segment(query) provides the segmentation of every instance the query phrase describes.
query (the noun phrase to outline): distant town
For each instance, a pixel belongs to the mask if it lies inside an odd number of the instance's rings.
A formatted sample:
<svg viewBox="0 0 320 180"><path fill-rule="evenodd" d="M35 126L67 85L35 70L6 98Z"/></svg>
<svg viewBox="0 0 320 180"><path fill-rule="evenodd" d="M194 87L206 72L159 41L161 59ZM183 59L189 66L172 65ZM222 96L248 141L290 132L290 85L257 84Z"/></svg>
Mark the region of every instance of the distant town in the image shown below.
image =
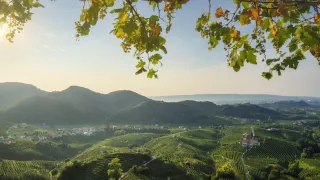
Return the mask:
<svg viewBox="0 0 320 180"><path fill-rule="evenodd" d="M37 128L46 130L48 131L40 132L26 133L18 135L12 132L15 130L20 130L27 129L30 125L29 125L25 123L21 123L21 124L14 125L8 128L6 132L7 136L6 137L0 136L0 144L13 144L18 140L32 140L37 142L35 143L39 143L43 142L44 143L50 140L52 140L65 136L75 136L77 135L90 136L100 132L104 132L107 128L111 129L115 131L115 130L119 129L119 127L115 125L110 125L92 126L73 128L53 128L45 124L45 123L37 125ZM122 128L129 130L134 130L138 131L144 129L167 129L170 127L162 126L157 125L159 124L155 124L150 127L149 126L143 127L141 127L126 125ZM181 126L179 128L186 130L189 130L189 128Z"/></svg>

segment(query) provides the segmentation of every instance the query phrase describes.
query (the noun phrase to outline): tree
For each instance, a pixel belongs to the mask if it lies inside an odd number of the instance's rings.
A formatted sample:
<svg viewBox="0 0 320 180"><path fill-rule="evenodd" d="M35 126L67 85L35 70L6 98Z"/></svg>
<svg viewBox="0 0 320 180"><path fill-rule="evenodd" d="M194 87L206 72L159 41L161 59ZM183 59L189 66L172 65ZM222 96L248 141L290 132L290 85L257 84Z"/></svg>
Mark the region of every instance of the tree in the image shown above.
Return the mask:
<svg viewBox="0 0 320 180"><path fill-rule="evenodd" d="M289 166L288 171L291 176L294 177L298 178L299 176L300 171L301 173L301 169L299 167L299 162L293 162L295 163L291 163Z"/></svg>
<svg viewBox="0 0 320 180"><path fill-rule="evenodd" d="M279 76L287 68L297 69L300 61L305 59L305 53L308 52L320 62L320 31L319 8L320 0L275 0L271 1L265 0L233 0L235 9L228 7L216 7L215 12L211 12L213 5L210 0L200 2L208 4L208 11L201 15L196 23L196 29L201 35L201 37L208 40L208 50L215 48L220 44L223 44L227 54L228 65L238 72L245 63L257 64L263 62L270 67L269 71L263 72L262 76L268 79L272 78L275 71ZM78 22L75 23L77 32L76 37L85 36L89 34L92 27L96 25L99 20L103 20L108 13L115 14L114 27L110 33L114 34L118 38L122 40L121 46L126 53L134 51L134 55L138 62L136 66L137 70L136 74L147 73L148 78L158 77L157 74L162 57L167 51L165 46L166 40L163 36L164 33L169 33L172 26L173 14L191 1L189 0L148 0L107 0L79 0L83 2L83 8ZM16 33L20 32L27 21L31 19L32 15L31 10L35 8L43 7L38 0L0 0L0 23L6 23L8 26L7 38L11 43ZM140 2L149 3L155 13L150 16L146 17L139 14L139 10L136 5ZM267 57L266 46L270 42L277 53L276 57ZM122 2L120 9L115 7L115 2ZM244 26L247 28L239 28L239 26ZM160 14L165 13L165 18ZM248 29L252 31L247 32Z"/></svg>
<svg viewBox="0 0 320 180"><path fill-rule="evenodd" d="M114 132L115 137L116 136L125 135L126 131L124 130L118 130Z"/></svg>
<svg viewBox="0 0 320 180"><path fill-rule="evenodd" d="M116 158L113 158L111 162L109 163L108 164L109 168L107 172L108 176L112 179L116 180L120 180L119 179L121 176L121 174L123 170L122 171L121 166L120 159Z"/></svg>
<svg viewBox="0 0 320 180"><path fill-rule="evenodd" d="M216 172L216 176L212 179L228 179L232 180L230 179L235 179L235 173L231 167L226 164L226 165L221 166L223 167L218 168Z"/></svg>
<svg viewBox="0 0 320 180"><path fill-rule="evenodd" d="M269 180L278 180L280 176L280 174L279 170L273 169L272 169L269 174L268 179Z"/></svg>

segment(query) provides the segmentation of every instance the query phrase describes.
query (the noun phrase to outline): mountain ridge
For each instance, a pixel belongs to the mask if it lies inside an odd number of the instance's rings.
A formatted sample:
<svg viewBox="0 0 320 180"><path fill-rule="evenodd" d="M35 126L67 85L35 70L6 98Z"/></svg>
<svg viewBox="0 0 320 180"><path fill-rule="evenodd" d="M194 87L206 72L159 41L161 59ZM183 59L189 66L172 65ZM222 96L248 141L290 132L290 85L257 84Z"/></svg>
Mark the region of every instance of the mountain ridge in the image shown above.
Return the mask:
<svg viewBox="0 0 320 180"><path fill-rule="evenodd" d="M267 103L281 101L290 101L288 100L299 101L301 100L306 101L320 101L320 97L304 96L285 96L281 95L265 94L196 94L192 95L183 95L161 96L149 96L150 99L168 102L176 102L188 100L197 101L208 101L213 102L217 104L248 103L255 103L253 104Z"/></svg>
<svg viewBox="0 0 320 180"><path fill-rule="evenodd" d="M0 112L0 119L20 122L24 120L37 123L46 122L54 124L61 123L83 123L87 122L92 123L121 123L132 124L173 123L179 124L188 123L202 123L211 124L218 116L231 117L236 117L250 119L258 119L265 120L270 118L275 119L286 119L289 115L278 111L252 104L220 105L204 99L203 101L186 100L177 102L168 102L152 100L135 92L128 90L116 91L105 94L98 93L86 88L78 86L71 86L65 90L52 92L46 92L38 89L33 85L15 84L10 92L11 85L6 91L1 91L0 101L12 92L23 92L26 88L28 93L19 100L14 97L15 103L11 102L11 106L8 106ZM2 88L8 84L0 84L0 90L6 88ZM24 87L14 91L14 86ZM232 101L233 97L227 97ZM12 93L15 95L18 93ZM68 110L73 113L64 110Z"/></svg>

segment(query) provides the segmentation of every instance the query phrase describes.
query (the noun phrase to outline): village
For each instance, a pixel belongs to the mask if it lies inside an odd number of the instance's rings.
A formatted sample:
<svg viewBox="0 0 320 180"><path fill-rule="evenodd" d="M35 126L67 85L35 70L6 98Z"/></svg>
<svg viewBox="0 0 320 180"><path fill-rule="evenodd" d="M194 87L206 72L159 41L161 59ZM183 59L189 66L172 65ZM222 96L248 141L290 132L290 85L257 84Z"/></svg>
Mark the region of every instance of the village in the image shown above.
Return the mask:
<svg viewBox="0 0 320 180"><path fill-rule="evenodd" d="M71 136L78 135L84 135L89 136L95 133L104 131L106 126L91 127L71 128L67 128L49 129L46 131L37 131L30 133L25 133L22 135L17 135L11 131L15 130L16 131L20 129L24 129L28 128L28 126L25 122L21 124L12 126L6 131L7 137L0 136L0 144L11 144L15 143L15 141L24 139L25 140L32 140L38 142L36 143L43 142L64 136L71 135ZM47 126L43 125L42 125L38 127L40 128L48 128Z"/></svg>
<svg viewBox="0 0 320 180"><path fill-rule="evenodd" d="M113 130L122 129L132 130L139 131L142 129L168 129L169 127L156 124L149 126L133 126L127 125L120 127L115 126L117 125L103 125L92 127L92 126L72 128L54 128L49 126L45 124L38 124L37 127L43 131L35 131L27 133L19 134L15 134L14 131L24 130L31 126L25 123L21 123L10 127L6 132L7 136L6 137L0 136L0 144L12 144L16 141L21 139L28 140L36 141L36 143L44 142L65 136L72 136L79 135L90 136L96 133L105 131L107 127L108 128ZM242 146L246 146L250 147L254 145L260 145L257 137L255 135L253 130L250 134L246 132L242 134L242 138L239 142ZM308 122L304 120L298 120L294 122L293 121L293 125L303 125ZM268 128L264 130L267 131L272 132L281 131L277 128ZM190 130L190 127L180 126L178 128L186 131ZM198 128L202 128L200 125ZM35 125L30 125L33 126Z"/></svg>
<svg viewBox="0 0 320 180"><path fill-rule="evenodd" d="M169 128L165 126L160 126L157 124L150 126L152 127L146 126L142 127L126 125L124 126L109 125L91 126L72 128L54 128L49 126L45 124L39 124L36 126L39 130L34 131L26 132L22 134L15 134L14 132L20 131L24 131L30 127L35 125L29 125L25 123L21 123L10 127L6 132L7 136L6 137L0 136L0 144L14 144L18 140L31 140L37 143L44 142L65 136L74 136L78 135L89 136L93 135L97 133L106 131L108 129L114 131L122 129L129 130L139 131L143 129L165 129ZM183 129L188 130L188 127Z"/></svg>

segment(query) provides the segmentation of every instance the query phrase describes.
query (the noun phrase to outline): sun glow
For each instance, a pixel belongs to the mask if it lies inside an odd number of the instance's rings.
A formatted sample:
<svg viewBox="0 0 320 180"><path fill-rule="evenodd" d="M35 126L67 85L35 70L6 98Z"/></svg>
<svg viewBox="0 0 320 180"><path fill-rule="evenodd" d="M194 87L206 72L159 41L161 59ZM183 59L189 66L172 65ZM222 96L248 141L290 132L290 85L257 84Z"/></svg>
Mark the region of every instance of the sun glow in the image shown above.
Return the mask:
<svg viewBox="0 0 320 180"><path fill-rule="evenodd" d="M5 36L5 35L7 32L7 25L6 24L2 24L1 26L0 24L0 37Z"/></svg>

